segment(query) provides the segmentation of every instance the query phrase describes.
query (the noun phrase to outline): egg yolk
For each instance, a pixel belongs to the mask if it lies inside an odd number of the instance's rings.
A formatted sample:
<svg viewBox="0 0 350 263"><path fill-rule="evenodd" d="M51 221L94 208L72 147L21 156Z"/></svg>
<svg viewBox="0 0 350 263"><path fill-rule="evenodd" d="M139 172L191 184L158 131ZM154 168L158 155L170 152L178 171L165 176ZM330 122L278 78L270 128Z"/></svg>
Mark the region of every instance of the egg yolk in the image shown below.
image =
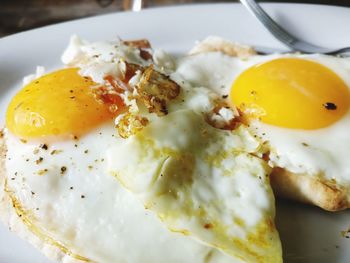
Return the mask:
<svg viewBox="0 0 350 263"><path fill-rule="evenodd" d="M14 134L23 138L31 138L47 136L66 135L80 135L102 123L113 118L113 114L109 110L108 105L98 102L93 93L91 87L97 84L90 79L79 76L77 68L67 68L50 73L33 81L27 85L13 98L8 107L6 115L6 124L9 130Z"/></svg>
<svg viewBox="0 0 350 263"><path fill-rule="evenodd" d="M230 93L230 99L238 108L247 113L259 118L262 122L277 126L298 129L316 129L326 127L337 121L348 111L350 103L349 89L340 77L326 67L318 63L304 59L292 58L277 59L251 67L242 73L233 84Z"/></svg>

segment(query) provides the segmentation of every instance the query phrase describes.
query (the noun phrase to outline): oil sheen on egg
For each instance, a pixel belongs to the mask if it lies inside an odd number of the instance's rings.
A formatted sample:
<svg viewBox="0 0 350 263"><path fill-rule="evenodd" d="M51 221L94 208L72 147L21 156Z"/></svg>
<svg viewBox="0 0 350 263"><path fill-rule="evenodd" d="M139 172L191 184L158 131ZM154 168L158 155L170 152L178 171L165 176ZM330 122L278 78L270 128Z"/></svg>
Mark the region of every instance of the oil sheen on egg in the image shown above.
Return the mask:
<svg viewBox="0 0 350 263"><path fill-rule="evenodd" d="M350 173L347 158L350 154L350 138L347 131L350 118L349 106L350 102L350 59L321 55L299 55L293 54L261 56L254 56L244 59L230 57L219 52L213 52L194 55L179 60L176 74L182 78L198 86L206 87L228 98L228 102L236 105L249 116L261 120L253 122L251 131L270 143L270 164L297 173L305 173L338 183L344 186L350 186Z"/></svg>
<svg viewBox="0 0 350 263"><path fill-rule="evenodd" d="M235 131L226 131L215 128L206 123L202 110L192 101L197 98L202 101L202 93L200 88L195 91L190 92L191 103L187 103L186 94L183 103L179 102L167 116L155 119L139 133L125 140L125 142L108 150L108 168L124 187L135 194L148 210L155 212L158 216L171 231L188 235L209 245L218 248L235 258L250 262L281 262L281 250L279 238L274 225L274 200L268 180L269 169L264 162L251 154L258 154L260 145L258 141L243 127ZM116 162L124 156L129 156L124 162Z"/></svg>

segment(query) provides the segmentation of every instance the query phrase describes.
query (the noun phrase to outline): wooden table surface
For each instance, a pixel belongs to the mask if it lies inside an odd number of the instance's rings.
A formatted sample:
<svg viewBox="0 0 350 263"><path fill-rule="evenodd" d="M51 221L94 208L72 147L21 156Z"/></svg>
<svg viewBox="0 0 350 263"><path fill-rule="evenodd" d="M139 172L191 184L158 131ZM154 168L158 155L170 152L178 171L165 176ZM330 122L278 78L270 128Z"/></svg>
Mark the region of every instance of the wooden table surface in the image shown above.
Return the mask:
<svg viewBox="0 0 350 263"><path fill-rule="evenodd" d="M78 18L113 12L126 10L130 4L131 0L58 0L0 0L0 37L37 27ZM197 3L220 2L238 2L233 0L222 0L218 1L202 0L146 0L145 8L156 6L163 6L168 5ZM349 6L350 8L350 0L312 0L308 1L283 1L286 2L313 3L334 5ZM259 1L262 2L283 2L281 1L273 1Z"/></svg>

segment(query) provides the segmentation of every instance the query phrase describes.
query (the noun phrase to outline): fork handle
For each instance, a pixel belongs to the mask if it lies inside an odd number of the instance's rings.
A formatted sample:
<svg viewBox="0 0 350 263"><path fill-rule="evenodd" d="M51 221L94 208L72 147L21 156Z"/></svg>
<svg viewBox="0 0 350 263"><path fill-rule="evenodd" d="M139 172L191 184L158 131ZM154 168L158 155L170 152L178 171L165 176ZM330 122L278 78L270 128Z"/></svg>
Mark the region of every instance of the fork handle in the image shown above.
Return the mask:
<svg viewBox="0 0 350 263"><path fill-rule="evenodd" d="M259 20L277 39L286 44L289 48L294 48L294 44L296 41L294 37L293 37L280 26L273 20L270 17L254 0L240 0L241 3Z"/></svg>

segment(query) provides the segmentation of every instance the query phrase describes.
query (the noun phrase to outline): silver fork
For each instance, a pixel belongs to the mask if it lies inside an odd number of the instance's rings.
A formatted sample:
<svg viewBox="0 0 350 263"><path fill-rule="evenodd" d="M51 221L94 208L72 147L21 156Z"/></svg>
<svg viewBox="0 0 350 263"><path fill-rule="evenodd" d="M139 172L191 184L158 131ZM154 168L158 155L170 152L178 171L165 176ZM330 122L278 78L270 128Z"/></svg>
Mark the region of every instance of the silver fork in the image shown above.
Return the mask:
<svg viewBox="0 0 350 263"><path fill-rule="evenodd" d="M240 0L241 3L259 20L274 37L283 43L294 51L299 51L303 53L319 53L331 55L346 55L348 52L350 56L350 47L346 47L338 49L330 49L314 45L310 43L301 40L295 37L289 33L276 23L261 7L255 0Z"/></svg>
<svg viewBox="0 0 350 263"><path fill-rule="evenodd" d="M132 11L137 12L141 11L144 7L146 3L146 0L123 0L123 6L124 10L128 10Z"/></svg>

